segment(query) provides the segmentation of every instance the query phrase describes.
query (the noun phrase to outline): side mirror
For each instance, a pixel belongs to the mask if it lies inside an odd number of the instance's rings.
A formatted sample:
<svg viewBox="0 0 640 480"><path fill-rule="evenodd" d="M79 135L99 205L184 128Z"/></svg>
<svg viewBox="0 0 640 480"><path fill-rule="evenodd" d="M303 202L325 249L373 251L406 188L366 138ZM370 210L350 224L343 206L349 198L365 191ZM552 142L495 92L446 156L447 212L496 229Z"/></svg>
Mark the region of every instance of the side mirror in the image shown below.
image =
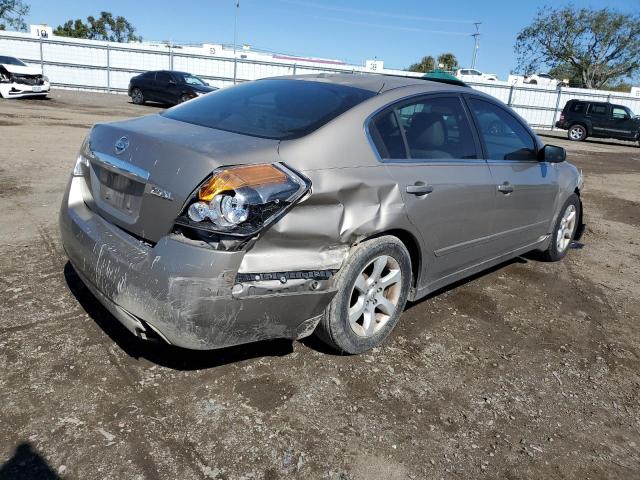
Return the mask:
<svg viewBox="0 0 640 480"><path fill-rule="evenodd" d="M566 150L562 147L551 145L545 145L540 152L539 159L541 161L552 163L560 163L566 161Z"/></svg>

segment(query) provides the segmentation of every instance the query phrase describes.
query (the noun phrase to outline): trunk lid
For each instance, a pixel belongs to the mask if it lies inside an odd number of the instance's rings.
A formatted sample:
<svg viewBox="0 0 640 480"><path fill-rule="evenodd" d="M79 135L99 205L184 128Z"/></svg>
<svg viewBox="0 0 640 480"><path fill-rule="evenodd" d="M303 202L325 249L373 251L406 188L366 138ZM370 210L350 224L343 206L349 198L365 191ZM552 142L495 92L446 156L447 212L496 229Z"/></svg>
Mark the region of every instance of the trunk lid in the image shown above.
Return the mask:
<svg viewBox="0 0 640 480"><path fill-rule="evenodd" d="M91 132L91 147L97 158L91 165L85 178L88 186L84 200L93 211L132 234L154 243L170 231L186 200L193 191L214 169L224 165L232 165L258 163L270 163L278 160L278 141L247 136L199 126L167 118L159 114L113 123L96 125Z"/></svg>

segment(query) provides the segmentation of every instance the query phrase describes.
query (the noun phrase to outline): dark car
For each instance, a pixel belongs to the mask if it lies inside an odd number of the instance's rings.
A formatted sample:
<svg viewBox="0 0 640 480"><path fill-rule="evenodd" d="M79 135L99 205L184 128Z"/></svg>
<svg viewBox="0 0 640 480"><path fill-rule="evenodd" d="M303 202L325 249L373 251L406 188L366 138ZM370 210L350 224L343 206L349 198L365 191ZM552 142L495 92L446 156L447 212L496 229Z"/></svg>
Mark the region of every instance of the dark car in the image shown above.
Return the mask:
<svg viewBox="0 0 640 480"><path fill-rule="evenodd" d="M578 100L570 100L566 104L555 127L568 130L568 138L573 141L584 141L587 137L606 138L612 138L622 140L638 141L640 146L640 117L634 115L628 107L609 103Z"/></svg>
<svg viewBox="0 0 640 480"><path fill-rule="evenodd" d="M128 90L128 94L132 99L133 103L138 104L143 104L148 101L158 102L168 104L177 104L213 91L218 89L209 85L202 79L189 73L177 71L163 71L149 71L131 78Z"/></svg>

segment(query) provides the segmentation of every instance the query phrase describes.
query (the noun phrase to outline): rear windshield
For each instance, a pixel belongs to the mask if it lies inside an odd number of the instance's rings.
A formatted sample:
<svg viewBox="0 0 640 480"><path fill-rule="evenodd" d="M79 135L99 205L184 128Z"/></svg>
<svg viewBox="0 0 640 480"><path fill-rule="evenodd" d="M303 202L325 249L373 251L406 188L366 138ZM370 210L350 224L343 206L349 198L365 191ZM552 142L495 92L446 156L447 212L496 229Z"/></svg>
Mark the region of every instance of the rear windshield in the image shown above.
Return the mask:
<svg viewBox="0 0 640 480"><path fill-rule="evenodd" d="M302 137L312 132L341 114L374 95L374 92L352 87L312 81L276 79L272 80L260 80L222 89L165 111L162 115L173 119L198 125L258 137L283 140Z"/></svg>

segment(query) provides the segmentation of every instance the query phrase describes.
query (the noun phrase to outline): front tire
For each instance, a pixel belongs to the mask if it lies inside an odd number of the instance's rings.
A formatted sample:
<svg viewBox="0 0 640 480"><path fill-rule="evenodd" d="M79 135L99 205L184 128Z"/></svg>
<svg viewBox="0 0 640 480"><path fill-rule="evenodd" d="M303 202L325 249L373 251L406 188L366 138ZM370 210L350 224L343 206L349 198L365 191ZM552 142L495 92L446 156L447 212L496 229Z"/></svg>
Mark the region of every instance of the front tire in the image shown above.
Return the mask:
<svg viewBox="0 0 640 480"><path fill-rule="evenodd" d="M553 231L549 246L542 254L542 259L548 261L558 261L565 257L569 249L569 247L575 236L577 231L581 213L581 203L579 197L574 193L569 197L560 211Z"/></svg>
<svg viewBox="0 0 640 480"><path fill-rule="evenodd" d="M180 96L179 103L183 103L191 99L190 95L184 94Z"/></svg>
<svg viewBox="0 0 640 480"><path fill-rule="evenodd" d="M574 141L584 141L587 137L587 132L586 128L582 125L578 124L574 124L569 127L567 135L569 140Z"/></svg>
<svg viewBox="0 0 640 480"><path fill-rule="evenodd" d="M145 98L143 93L141 89L136 87L132 90L131 99L132 97L132 102L137 105L143 105L145 102Z"/></svg>
<svg viewBox="0 0 640 480"><path fill-rule="evenodd" d="M394 236L382 236L362 243L355 248L337 275L336 280L337 294L327 308L323 317L316 330L317 336L330 346L344 353L353 354L361 353L381 344L393 329L397 323L406 303L411 282L412 273L410 256L404 244Z"/></svg>

